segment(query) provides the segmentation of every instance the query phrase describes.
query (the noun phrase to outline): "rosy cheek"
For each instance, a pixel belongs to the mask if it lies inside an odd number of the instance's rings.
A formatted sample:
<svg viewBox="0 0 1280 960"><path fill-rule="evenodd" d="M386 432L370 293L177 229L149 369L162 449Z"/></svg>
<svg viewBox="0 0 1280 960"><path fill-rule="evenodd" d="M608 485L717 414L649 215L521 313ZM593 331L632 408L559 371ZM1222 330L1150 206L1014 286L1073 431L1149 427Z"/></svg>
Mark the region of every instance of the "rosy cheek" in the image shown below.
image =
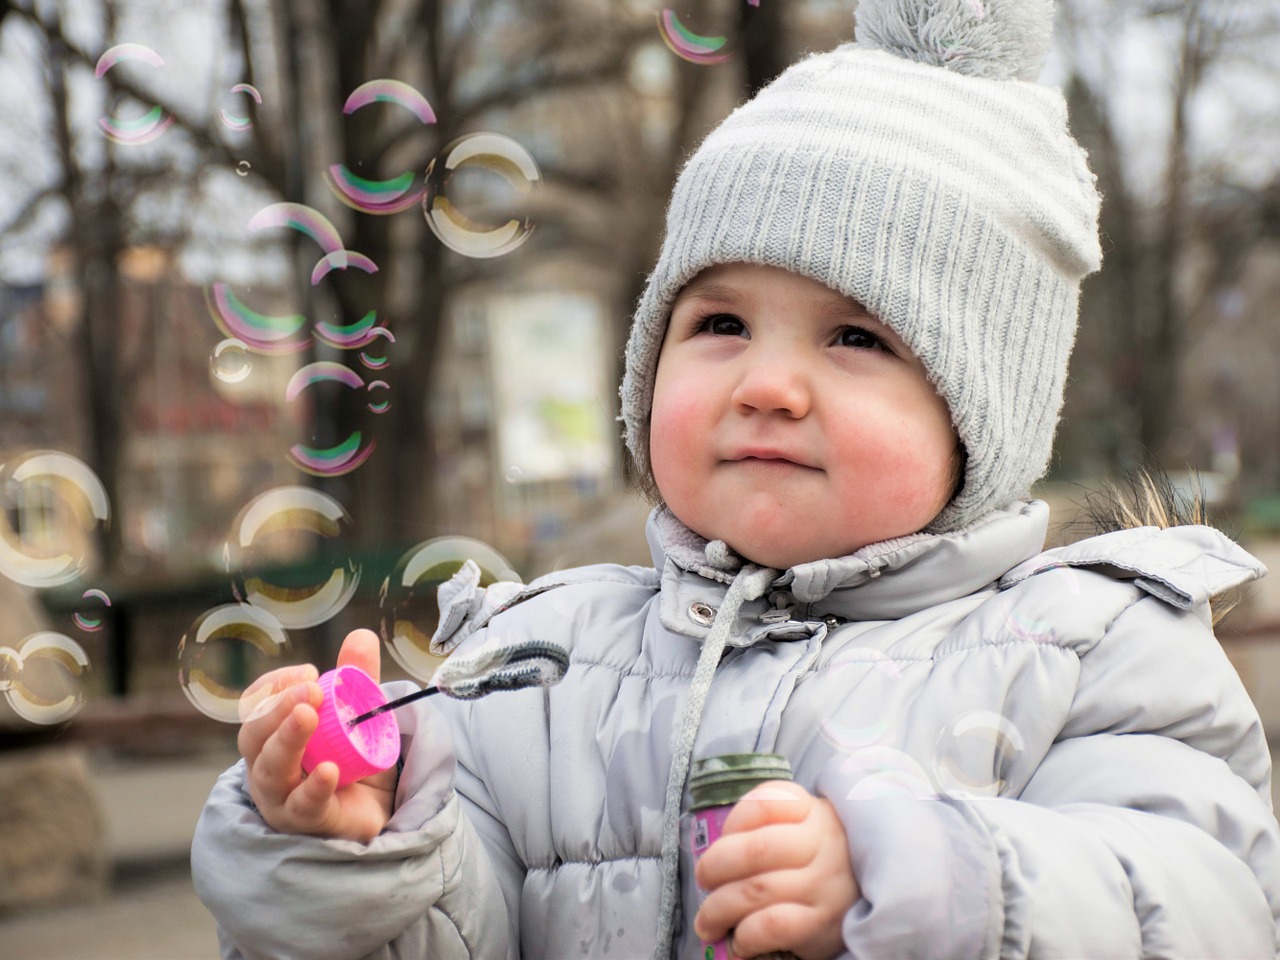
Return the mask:
<svg viewBox="0 0 1280 960"><path fill-rule="evenodd" d="M652 412L650 432L650 457L656 479L661 487L668 486L679 479L681 463L687 463L687 457L702 446L704 438L701 432L704 400L697 389L680 389L665 387L656 392Z"/></svg>

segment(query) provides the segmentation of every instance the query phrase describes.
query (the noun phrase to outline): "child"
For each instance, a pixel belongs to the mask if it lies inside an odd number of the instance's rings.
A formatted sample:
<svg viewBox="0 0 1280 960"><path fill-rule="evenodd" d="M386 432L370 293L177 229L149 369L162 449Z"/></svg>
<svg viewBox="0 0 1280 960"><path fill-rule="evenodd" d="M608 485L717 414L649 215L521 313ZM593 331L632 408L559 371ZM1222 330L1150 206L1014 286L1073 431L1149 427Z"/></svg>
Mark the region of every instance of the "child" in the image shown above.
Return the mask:
<svg viewBox="0 0 1280 960"><path fill-rule="evenodd" d="M703 956L698 941L730 936L739 957L786 949L800 957L1277 956L1280 834L1270 808L1268 751L1257 715L1211 633L1208 598L1264 572L1253 558L1208 527L1134 528L1042 553L1048 508L1022 498L1049 460L1083 277L1099 267L1096 190L1057 93L1034 84L1049 42L1051 0L861 0L857 42L797 63L712 133L682 171L670 204L664 248L635 316L621 398L627 446L658 504L647 527L655 568L597 566L554 574L501 599L480 589L472 567L442 588L441 651L538 638L568 648L572 664L560 685L465 702L433 698L400 711L403 768L336 791L330 765L303 777L298 763L319 703L314 667L277 671L258 685L269 697L239 734L245 760L220 778L198 825L192 863L198 893L217 918L225 957L662 958ZM789 760L796 782L767 784L734 808L724 835L694 868L680 830L691 758L744 751L777 751ZM377 636L357 630L338 657L377 673Z"/></svg>

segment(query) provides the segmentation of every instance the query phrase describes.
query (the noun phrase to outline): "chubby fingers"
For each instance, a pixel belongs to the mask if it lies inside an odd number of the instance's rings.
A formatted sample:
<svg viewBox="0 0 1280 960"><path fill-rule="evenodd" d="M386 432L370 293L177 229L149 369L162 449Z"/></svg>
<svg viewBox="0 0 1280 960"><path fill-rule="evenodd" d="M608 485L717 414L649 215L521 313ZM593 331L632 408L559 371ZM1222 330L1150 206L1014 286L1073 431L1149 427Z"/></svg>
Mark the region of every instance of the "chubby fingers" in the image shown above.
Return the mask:
<svg viewBox="0 0 1280 960"><path fill-rule="evenodd" d="M704 940L714 941L733 931L736 952L746 957L785 947L805 956L829 956L839 952L841 920L858 895L843 827L830 804L792 783L764 784L738 802L725 823L724 833L700 859L695 871L699 887L710 891L695 920L695 930Z"/></svg>
<svg viewBox="0 0 1280 960"><path fill-rule="evenodd" d="M288 668L298 672L288 674L288 680L282 679L280 685L269 684L256 688L252 685L242 698L242 713L245 717L238 733L237 744L241 754L252 765L266 742L298 704L308 704L313 711L319 708L322 696L314 667Z"/></svg>
<svg viewBox="0 0 1280 960"><path fill-rule="evenodd" d="M276 710L283 712L277 725L262 742L259 750L252 756L246 753L249 783L254 800L260 806L273 808L283 806L289 795L303 780L301 761L305 747L318 722L318 715L312 703L293 699L303 687L287 690Z"/></svg>
<svg viewBox="0 0 1280 960"><path fill-rule="evenodd" d="M258 719L271 710L278 702L282 692L296 685L308 683L317 679L319 673L313 664L302 664L284 667L268 672L253 682L241 695L238 702L238 714L240 722L244 724Z"/></svg>
<svg viewBox="0 0 1280 960"><path fill-rule="evenodd" d="M730 834L751 831L766 825L803 822L810 814L816 798L800 785L790 781L775 780L763 783L754 788L736 803L726 819L723 829L723 834Z"/></svg>

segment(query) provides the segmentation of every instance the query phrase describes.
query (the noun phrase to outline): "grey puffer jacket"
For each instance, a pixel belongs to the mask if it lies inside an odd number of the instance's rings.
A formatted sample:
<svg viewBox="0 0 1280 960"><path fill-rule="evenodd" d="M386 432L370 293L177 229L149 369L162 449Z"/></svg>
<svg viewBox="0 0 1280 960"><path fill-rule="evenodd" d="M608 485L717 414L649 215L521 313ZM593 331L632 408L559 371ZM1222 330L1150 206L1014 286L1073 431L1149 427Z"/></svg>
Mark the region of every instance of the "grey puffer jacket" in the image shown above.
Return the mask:
<svg viewBox="0 0 1280 960"><path fill-rule="evenodd" d="M1048 510L1037 502L1015 505L962 532L875 544L848 558L794 567L741 607L709 688L693 756L772 749L788 756L798 782L831 800L843 821L862 897L845 918L843 936L852 957L1275 957L1280 906L1280 834L1269 803L1270 761L1260 721L1208 625L1208 597L1264 572L1250 555L1208 527L1135 528L1042 553ZM560 685L463 702L433 698L401 711L404 762L392 821L370 845L278 835L264 825L245 793L242 763L221 776L199 821L191 860L197 892L218 920L224 958L639 958L651 956L658 924L663 810L673 735L710 617L735 575L733 560L658 511L648 525L657 569L598 566L553 574L512 597L487 595L462 573L445 591L444 635L466 652L488 643L539 637L568 647L572 665ZM700 956L690 926L696 903L688 860L681 865L683 920L677 957Z"/></svg>

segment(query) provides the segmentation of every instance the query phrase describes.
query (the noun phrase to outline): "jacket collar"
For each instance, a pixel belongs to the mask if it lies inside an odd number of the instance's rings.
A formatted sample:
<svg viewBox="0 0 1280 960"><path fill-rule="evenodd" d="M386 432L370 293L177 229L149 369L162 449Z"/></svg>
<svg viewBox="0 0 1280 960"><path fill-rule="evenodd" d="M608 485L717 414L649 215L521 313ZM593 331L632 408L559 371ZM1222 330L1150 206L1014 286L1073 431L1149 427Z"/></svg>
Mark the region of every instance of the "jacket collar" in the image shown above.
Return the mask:
<svg viewBox="0 0 1280 960"><path fill-rule="evenodd" d="M762 624L815 620L833 616L842 620L894 620L994 585L1010 569L1042 551L1050 512L1042 501L1013 502L961 530L942 534L921 533L869 545L846 557L803 563L780 573L769 596L743 605L734 633L736 638L758 633ZM699 622L695 605L716 609L727 585L745 562L719 541L708 542L687 528L663 506L650 514L646 532L654 562L662 576L662 621L667 628L691 637L704 638L709 626Z"/></svg>

